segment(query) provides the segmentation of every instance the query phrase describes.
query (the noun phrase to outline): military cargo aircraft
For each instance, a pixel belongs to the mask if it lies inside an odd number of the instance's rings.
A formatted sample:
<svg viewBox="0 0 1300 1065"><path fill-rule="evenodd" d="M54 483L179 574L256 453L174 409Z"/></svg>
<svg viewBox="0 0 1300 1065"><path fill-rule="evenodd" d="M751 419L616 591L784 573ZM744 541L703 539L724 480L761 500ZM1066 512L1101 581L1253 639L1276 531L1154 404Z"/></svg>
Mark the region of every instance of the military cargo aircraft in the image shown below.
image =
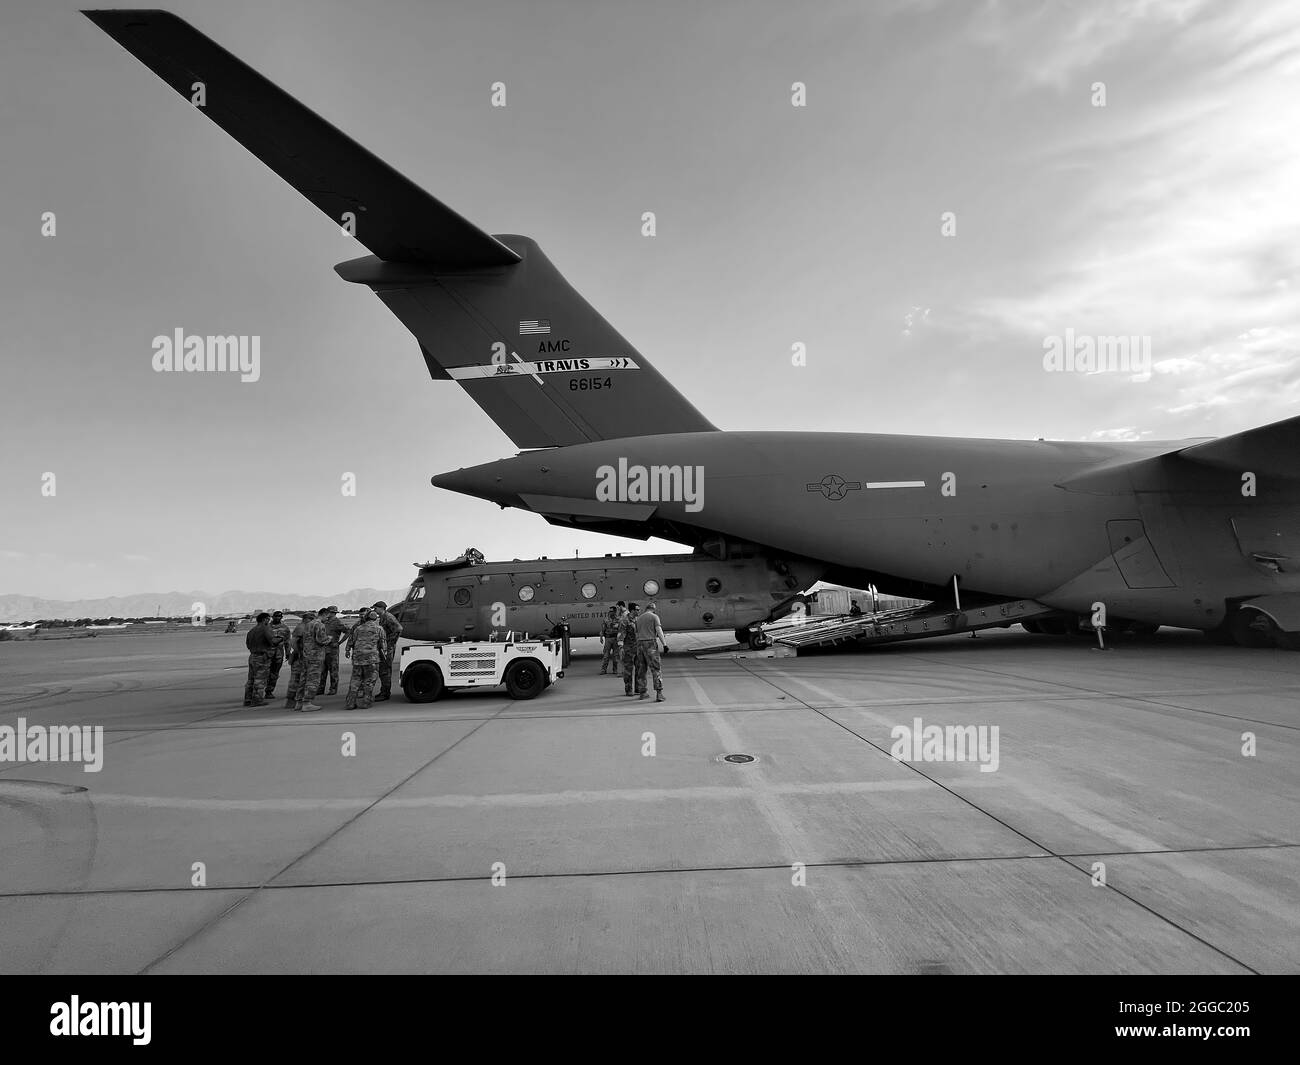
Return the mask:
<svg viewBox="0 0 1300 1065"><path fill-rule="evenodd" d="M335 266L342 279L371 289L412 332L432 378L457 382L522 451L515 456L436 476L433 485L535 513L554 524L637 537L661 536L722 560L739 544L824 563L829 581L923 599L960 596L961 606L1031 600L1072 616L1106 609L1113 622L1199 627L1246 645L1296 645L1300 627L1300 417L1211 441L1084 443L811 432L720 431L580 296L530 237L486 234L176 16L161 11L89 11L86 15L188 100L202 84L207 115L373 253Z"/></svg>
<svg viewBox="0 0 1300 1065"><path fill-rule="evenodd" d="M598 637L608 609L618 601L645 603L655 601L665 632L718 630L754 648L764 643L759 624L782 617L800 601L800 591L814 582L821 569L809 561L738 547L725 561L704 553L645 556L607 555L603 557L489 562L473 548L451 561L422 563L404 601L390 608L403 626L403 635L419 640L486 640L509 631L536 635L550 633L558 623L568 624L571 637Z"/></svg>

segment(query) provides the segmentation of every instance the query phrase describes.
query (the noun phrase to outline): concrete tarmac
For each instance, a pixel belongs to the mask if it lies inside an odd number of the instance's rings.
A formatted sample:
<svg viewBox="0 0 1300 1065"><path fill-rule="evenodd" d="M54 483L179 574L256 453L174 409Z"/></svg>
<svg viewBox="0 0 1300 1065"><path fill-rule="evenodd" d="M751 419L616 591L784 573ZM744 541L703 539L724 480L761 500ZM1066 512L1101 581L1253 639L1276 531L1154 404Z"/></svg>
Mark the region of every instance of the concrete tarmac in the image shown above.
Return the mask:
<svg viewBox="0 0 1300 1065"><path fill-rule="evenodd" d="M0 644L0 724L103 726L103 770L52 762L0 764L0 972L471 972L1272 973L1300 971L1300 653L1214 646L1179 631L1102 654L1081 641L1034 636L1016 630L777 660L696 660L687 650L717 644L717 636L670 634L665 703L624 698L621 679L601 675L594 641L581 641L566 677L533 701L514 702L501 690L452 694L433 704L408 704L400 694L368 711L344 712L341 693L314 715L284 711L282 696L268 708L243 709L244 639L204 632ZM926 725L998 728L996 771L970 760L894 760L895 728Z"/></svg>

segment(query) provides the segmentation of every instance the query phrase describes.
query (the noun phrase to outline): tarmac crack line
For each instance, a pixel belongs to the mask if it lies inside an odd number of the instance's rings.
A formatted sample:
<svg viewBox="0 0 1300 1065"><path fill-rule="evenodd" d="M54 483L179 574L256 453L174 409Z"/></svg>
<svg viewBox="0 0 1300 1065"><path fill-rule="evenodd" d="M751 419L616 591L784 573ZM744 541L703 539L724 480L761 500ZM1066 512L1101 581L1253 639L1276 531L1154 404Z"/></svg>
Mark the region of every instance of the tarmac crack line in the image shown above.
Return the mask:
<svg viewBox="0 0 1300 1065"><path fill-rule="evenodd" d="M206 922L140 969L138 975L143 975L226 919L246 902L300 862L314 853L367 813L444 756L477 733L507 708L504 704L497 714L481 722L377 797L372 802L334 829L271 876L235 901L223 911Z"/></svg>
<svg viewBox="0 0 1300 1065"><path fill-rule="evenodd" d="M913 762L896 762L931 782L954 798L1018 836L1061 863L1072 872L1091 877L1086 869L1082 869L1050 847L1044 845L1024 831L1015 827L1005 820L926 773ZM1112 891L1152 916L1255 975L1259 975L1258 971L1230 953L1120 888L1107 884L1105 889ZM771 680L766 680L771 686L797 700L809 709L868 745L893 761L892 756L876 743ZM833 703L841 702L839 698L803 680L778 671L772 671L790 683L801 684Z"/></svg>
<svg viewBox="0 0 1300 1065"><path fill-rule="evenodd" d="M1300 848L1300 844L1283 843L1203 847L1150 851L1097 851L1061 853L885 858L806 862L807 869L851 869L918 865L952 865L965 863L1046 862L1058 859L1078 859L1102 857L1151 857L1260 851L1292 850ZM741 865L653 867L603 870L569 870L557 872L511 873L511 880L545 881L562 879L784 870L790 867L784 863L761 863ZM485 880L481 873L469 876L397 877L369 880L336 880L278 884L274 883L221 885L208 890L252 893L259 890L274 892L324 888L397 886L405 885L473 883ZM76 898L120 895L193 893L196 888L175 886L83 889L70 891L36 891L0 892L0 899Z"/></svg>

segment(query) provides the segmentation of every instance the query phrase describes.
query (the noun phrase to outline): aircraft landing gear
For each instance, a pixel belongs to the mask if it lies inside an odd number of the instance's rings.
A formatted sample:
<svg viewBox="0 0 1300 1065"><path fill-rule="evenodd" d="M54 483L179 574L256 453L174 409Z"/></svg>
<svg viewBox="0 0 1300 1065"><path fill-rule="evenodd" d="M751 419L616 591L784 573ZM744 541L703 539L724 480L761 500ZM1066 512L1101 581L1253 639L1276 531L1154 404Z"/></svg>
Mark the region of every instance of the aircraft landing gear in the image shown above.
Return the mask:
<svg viewBox="0 0 1300 1065"><path fill-rule="evenodd" d="M770 646L771 639L759 630L746 627L736 629L734 635L738 643L752 650L760 650Z"/></svg>
<svg viewBox="0 0 1300 1065"><path fill-rule="evenodd" d="M1284 632L1271 617L1255 609L1239 609L1230 617L1227 628L1233 642L1242 647L1257 648L1273 647L1286 650L1300 650L1300 634Z"/></svg>
<svg viewBox="0 0 1300 1065"><path fill-rule="evenodd" d="M1270 629L1272 621L1257 610L1238 610L1232 616L1229 622L1229 631L1235 643L1241 647L1256 648L1268 647L1272 645Z"/></svg>

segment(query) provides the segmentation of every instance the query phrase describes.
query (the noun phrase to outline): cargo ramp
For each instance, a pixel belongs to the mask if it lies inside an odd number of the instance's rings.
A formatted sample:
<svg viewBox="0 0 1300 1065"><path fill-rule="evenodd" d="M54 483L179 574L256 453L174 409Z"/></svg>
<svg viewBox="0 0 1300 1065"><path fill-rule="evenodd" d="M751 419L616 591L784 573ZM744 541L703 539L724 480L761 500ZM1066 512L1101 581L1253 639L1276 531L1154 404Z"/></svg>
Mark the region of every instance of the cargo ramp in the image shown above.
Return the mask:
<svg viewBox="0 0 1300 1065"><path fill-rule="evenodd" d="M961 633L1002 626L1059 612L1034 600L1022 599L958 609L946 604L931 603L924 606L884 611L856 616L840 615L798 622L786 619L763 626L763 631L773 642L797 649L832 645L851 641L861 645L872 645Z"/></svg>

